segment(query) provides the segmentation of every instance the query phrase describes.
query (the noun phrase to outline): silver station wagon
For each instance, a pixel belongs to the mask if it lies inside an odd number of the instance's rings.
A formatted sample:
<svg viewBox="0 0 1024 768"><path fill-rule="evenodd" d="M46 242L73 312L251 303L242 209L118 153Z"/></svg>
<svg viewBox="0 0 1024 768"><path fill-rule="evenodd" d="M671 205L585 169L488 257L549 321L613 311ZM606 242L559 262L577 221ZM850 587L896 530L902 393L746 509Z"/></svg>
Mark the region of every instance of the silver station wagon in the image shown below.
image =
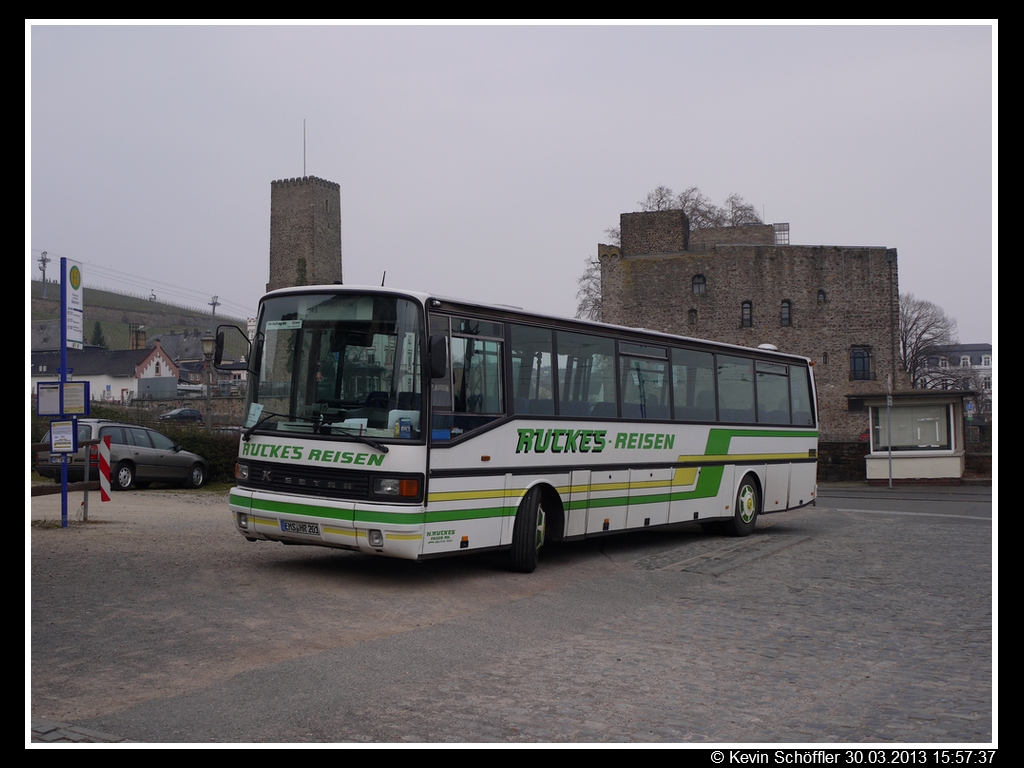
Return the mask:
<svg viewBox="0 0 1024 768"><path fill-rule="evenodd" d="M209 474L209 464L203 457L187 451L164 435L147 427L97 419L78 419L78 443L110 437L111 449L111 487L115 490L128 490L132 488L143 488L154 482L182 484L188 487L198 488L206 482ZM98 456L98 445L79 447L68 465L68 481L79 481L83 479L86 459L89 459L89 480L99 479ZM36 453L36 472L59 481L61 475L60 456L46 451ZM48 443L50 439L48 431L41 442Z"/></svg>

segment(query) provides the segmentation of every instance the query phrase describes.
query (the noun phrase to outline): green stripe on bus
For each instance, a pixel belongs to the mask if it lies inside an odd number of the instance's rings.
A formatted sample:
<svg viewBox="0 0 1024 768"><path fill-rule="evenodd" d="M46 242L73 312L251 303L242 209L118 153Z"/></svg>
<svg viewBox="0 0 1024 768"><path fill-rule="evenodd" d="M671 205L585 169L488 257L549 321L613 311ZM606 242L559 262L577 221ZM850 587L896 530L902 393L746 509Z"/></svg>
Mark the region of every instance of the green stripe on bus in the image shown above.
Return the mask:
<svg viewBox="0 0 1024 768"><path fill-rule="evenodd" d="M429 524L447 522L500 518L509 516L515 512L515 508L500 507L465 509L455 510L447 510L439 512L428 512L425 516L425 522Z"/></svg>
<svg viewBox="0 0 1024 768"><path fill-rule="evenodd" d="M237 506L249 508L252 504L252 497L248 495L233 494L229 494L229 503Z"/></svg>
<svg viewBox="0 0 1024 768"><path fill-rule="evenodd" d="M352 522L362 524L390 524L419 525L426 521L422 508L406 513L386 511L377 511L365 508L356 508Z"/></svg>
<svg viewBox="0 0 1024 768"><path fill-rule="evenodd" d="M353 514L352 510L296 503L254 499L251 505L251 510L283 515L321 518L353 523L362 523L418 525L424 523L424 514L420 508L408 513L402 513L386 511L375 511L371 509L358 509Z"/></svg>
<svg viewBox="0 0 1024 768"><path fill-rule="evenodd" d="M727 455L732 437L764 437L781 438L785 437L798 438L817 438L818 434L816 431L804 431L796 432L780 430L734 429L710 428L704 455Z"/></svg>
<svg viewBox="0 0 1024 768"><path fill-rule="evenodd" d="M283 515L326 518L361 525L377 524L412 525L505 517L514 514L514 508L498 507L452 510L426 513L419 509L407 513L384 511L377 511L362 508L355 510L354 517L351 510L281 502L257 501L251 509Z"/></svg>
<svg viewBox="0 0 1024 768"><path fill-rule="evenodd" d="M254 498L251 502L250 508L255 511L260 511L279 514L286 514L302 516L311 516L346 521L350 521L352 517L352 510L341 509L289 502L274 501Z"/></svg>

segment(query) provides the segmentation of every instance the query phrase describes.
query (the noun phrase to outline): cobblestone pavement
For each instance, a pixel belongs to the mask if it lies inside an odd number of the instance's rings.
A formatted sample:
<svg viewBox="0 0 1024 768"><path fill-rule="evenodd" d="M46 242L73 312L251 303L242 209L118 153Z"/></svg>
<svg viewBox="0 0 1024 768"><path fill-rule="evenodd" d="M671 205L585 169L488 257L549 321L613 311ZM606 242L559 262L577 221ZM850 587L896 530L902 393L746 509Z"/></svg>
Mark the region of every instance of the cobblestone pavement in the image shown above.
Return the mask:
<svg viewBox="0 0 1024 768"><path fill-rule="evenodd" d="M138 742L595 743L788 744L869 743L992 744L992 521L954 515L890 515L818 508L764 517L756 535L742 539L694 536L627 546L608 538L601 552L622 567L610 573L482 610L465 617L280 662L254 666L242 674L181 695L151 700L77 724L91 730L33 721L33 741L119 741L100 732L128 734ZM545 550L542 563L582 557L574 544Z"/></svg>

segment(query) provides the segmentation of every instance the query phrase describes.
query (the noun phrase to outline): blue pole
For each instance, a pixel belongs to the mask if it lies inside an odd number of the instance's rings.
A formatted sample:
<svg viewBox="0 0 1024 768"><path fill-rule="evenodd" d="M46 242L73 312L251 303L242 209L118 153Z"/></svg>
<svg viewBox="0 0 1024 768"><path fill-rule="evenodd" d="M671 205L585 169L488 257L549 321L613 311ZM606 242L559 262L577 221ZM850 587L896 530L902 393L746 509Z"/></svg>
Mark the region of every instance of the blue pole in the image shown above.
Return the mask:
<svg viewBox="0 0 1024 768"><path fill-rule="evenodd" d="M60 408L61 418L64 418L64 411L63 392L67 379L67 289L66 280L67 274L66 257L61 257L60 261L61 273L61 329L60 356ZM63 454L61 468L62 500L62 515L61 522L62 528L68 528L68 489L67 454Z"/></svg>

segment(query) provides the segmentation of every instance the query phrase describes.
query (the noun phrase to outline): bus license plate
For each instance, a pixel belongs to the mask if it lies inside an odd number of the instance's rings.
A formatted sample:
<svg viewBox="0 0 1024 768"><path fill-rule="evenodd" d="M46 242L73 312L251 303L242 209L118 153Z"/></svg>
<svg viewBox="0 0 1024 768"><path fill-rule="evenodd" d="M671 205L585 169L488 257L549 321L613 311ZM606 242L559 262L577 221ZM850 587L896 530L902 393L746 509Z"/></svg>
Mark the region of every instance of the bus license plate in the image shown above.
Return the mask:
<svg viewBox="0 0 1024 768"><path fill-rule="evenodd" d="M280 524L282 532L313 535L320 536L320 529L319 524L313 523L294 522L282 520Z"/></svg>

